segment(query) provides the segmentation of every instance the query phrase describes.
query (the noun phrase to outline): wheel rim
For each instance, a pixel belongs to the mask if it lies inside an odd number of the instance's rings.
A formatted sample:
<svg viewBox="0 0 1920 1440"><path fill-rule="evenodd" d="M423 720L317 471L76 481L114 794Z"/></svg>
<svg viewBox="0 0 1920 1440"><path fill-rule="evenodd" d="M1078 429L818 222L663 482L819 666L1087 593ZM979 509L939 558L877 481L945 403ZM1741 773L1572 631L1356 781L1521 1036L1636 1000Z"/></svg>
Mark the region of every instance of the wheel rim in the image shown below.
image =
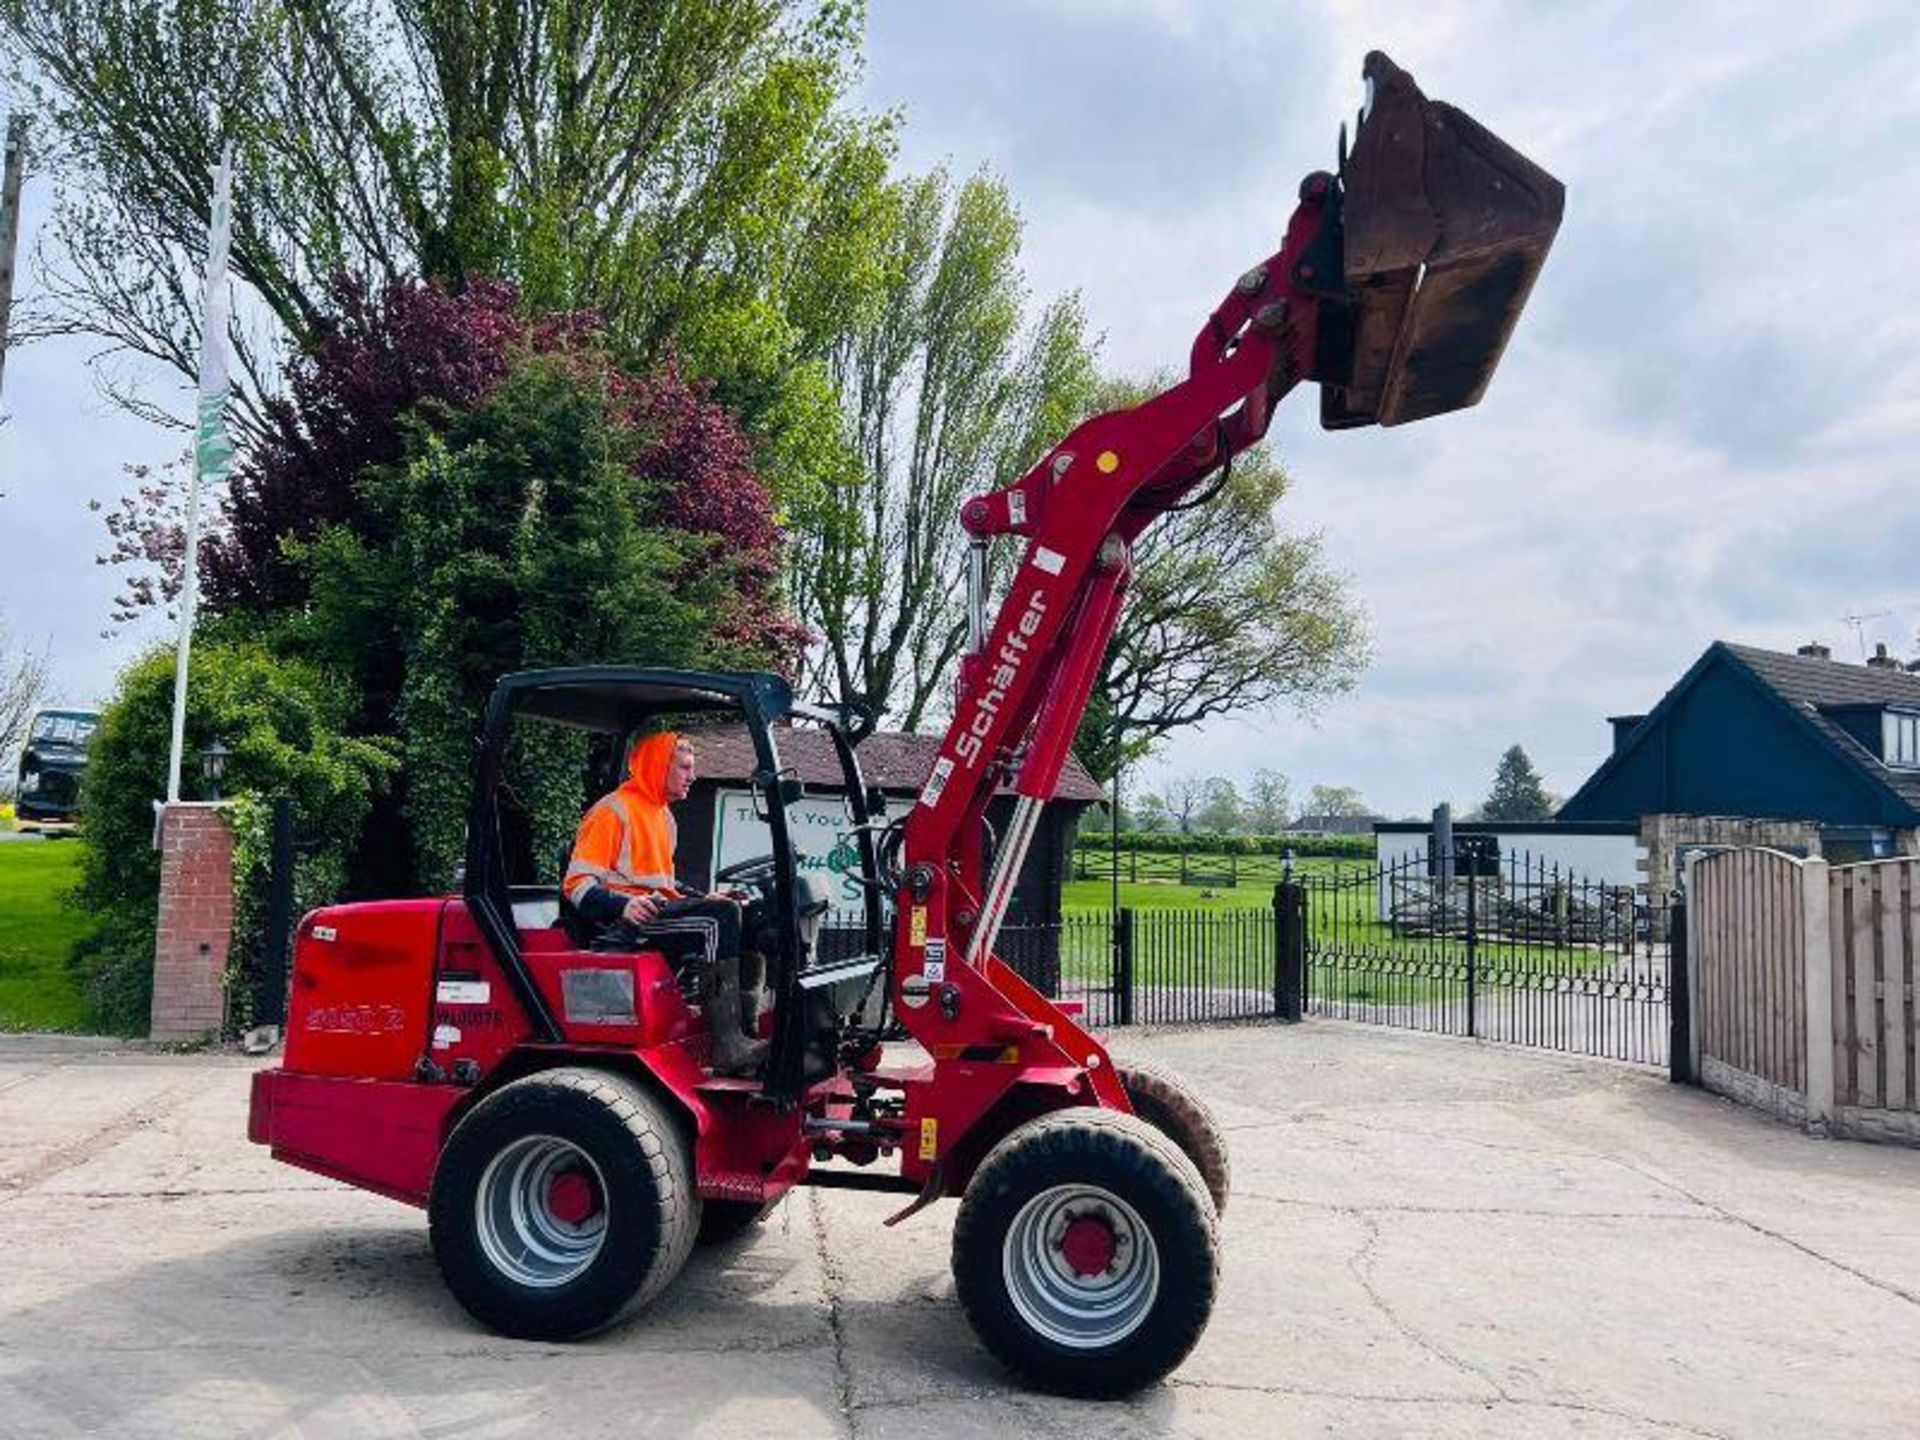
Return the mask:
<svg viewBox="0 0 1920 1440"><path fill-rule="evenodd" d="M1003 1245L1003 1274L1011 1302L1024 1321L1046 1339L1073 1349L1099 1349L1124 1339L1143 1323L1157 1298L1160 1265L1153 1236L1134 1208L1112 1193L1095 1186L1078 1184L1053 1187L1030 1199L1013 1218Z"/></svg>
<svg viewBox="0 0 1920 1440"><path fill-rule="evenodd" d="M544 1289L564 1285L586 1272L599 1253L606 1239L606 1188L602 1174L592 1158L578 1146L557 1137L537 1135L513 1141L495 1156L480 1179L475 1201L477 1238L487 1259L508 1279L525 1286Z"/></svg>

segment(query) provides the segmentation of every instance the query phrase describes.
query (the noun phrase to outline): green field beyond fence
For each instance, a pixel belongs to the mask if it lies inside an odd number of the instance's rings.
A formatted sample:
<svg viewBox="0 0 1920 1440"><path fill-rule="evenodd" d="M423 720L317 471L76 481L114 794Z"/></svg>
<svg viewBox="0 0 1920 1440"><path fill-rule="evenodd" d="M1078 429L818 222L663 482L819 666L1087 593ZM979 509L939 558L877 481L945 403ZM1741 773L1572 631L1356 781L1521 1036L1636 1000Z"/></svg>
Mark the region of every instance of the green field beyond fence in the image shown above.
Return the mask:
<svg viewBox="0 0 1920 1440"><path fill-rule="evenodd" d="M1547 917L1512 919L1496 901L1495 887L1484 887L1481 929L1470 948L1456 916L1442 927L1386 919L1381 870L1370 860L1303 856L1292 861L1291 874L1303 886L1308 947L1304 980L1308 994L1339 1003L1422 1009L1465 1002L1469 962L1490 981L1534 985L1577 982L1615 964L1614 948L1544 929ZM1118 855L1120 909L1132 913L1132 950L1127 970L1142 995L1159 990L1250 992L1272 989L1276 928L1274 894L1284 872L1282 856L1130 851ZM1112 852L1085 844L1074 851L1070 882L1063 886L1058 947L1063 994L1089 993L1113 986L1116 967Z"/></svg>
<svg viewBox="0 0 1920 1440"><path fill-rule="evenodd" d="M1201 910L1270 909L1282 872L1282 857L1261 855L1173 854L1120 852L1120 905L1124 908L1147 909L1191 908ZM1111 854L1082 845L1074 852L1062 896L1063 914L1106 912L1112 908ZM1297 878L1314 875L1330 877L1370 873L1372 862L1308 856L1294 861L1293 873Z"/></svg>
<svg viewBox="0 0 1920 1440"><path fill-rule="evenodd" d="M1282 879L1287 862L1284 853L1242 853L1232 850L1183 849L1174 853L1122 847L1117 856L1096 841L1077 844L1070 855L1069 878L1073 881L1108 880L1116 865L1123 884L1170 885L1184 888L1224 890L1248 888L1269 890ZM1335 855L1298 855L1292 862L1295 875L1311 870L1323 873L1337 868L1356 870L1374 866L1371 841L1364 848L1341 846L1354 852Z"/></svg>

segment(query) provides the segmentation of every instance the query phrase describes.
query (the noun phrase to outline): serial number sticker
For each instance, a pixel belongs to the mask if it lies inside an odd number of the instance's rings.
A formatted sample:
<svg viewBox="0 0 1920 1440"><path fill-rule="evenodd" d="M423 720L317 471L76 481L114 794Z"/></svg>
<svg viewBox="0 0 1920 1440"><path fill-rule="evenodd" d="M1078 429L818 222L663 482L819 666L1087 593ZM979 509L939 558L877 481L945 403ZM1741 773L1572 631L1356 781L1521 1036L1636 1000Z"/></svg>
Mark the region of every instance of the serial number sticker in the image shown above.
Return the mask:
<svg viewBox="0 0 1920 1440"><path fill-rule="evenodd" d="M1064 555L1046 546L1036 546L1032 558L1033 565L1048 574L1057 576L1062 572L1065 562Z"/></svg>
<svg viewBox="0 0 1920 1440"><path fill-rule="evenodd" d="M311 932L313 938L318 941L330 942L336 940L338 933L336 927L321 925L315 925Z"/></svg>
<svg viewBox="0 0 1920 1440"><path fill-rule="evenodd" d="M490 981L440 981L436 990L436 1002L444 1004L488 1004L491 997Z"/></svg>
<svg viewBox="0 0 1920 1440"><path fill-rule="evenodd" d="M937 759L920 796L919 803L929 807L937 805L942 795L954 768L954 761L946 756Z"/></svg>
<svg viewBox="0 0 1920 1440"><path fill-rule="evenodd" d="M922 1008L928 1001L932 992L932 983L923 973L906 977L901 983L901 999L903 1004L912 1009Z"/></svg>
<svg viewBox="0 0 1920 1440"><path fill-rule="evenodd" d="M1027 517L1026 499L1024 493L1018 490L1010 490L1007 497L1008 514L1011 523L1016 526L1025 524Z"/></svg>
<svg viewBox="0 0 1920 1440"><path fill-rule="evenodd" d="M938 1119L934 1117L926 1117L921 1120L918 1153L918 1158L922 1161L932 1161L936 1159L938 1148Z"/></svg>
<svg viewBox="0 0 1920 1440"><path fill-rule="evenodd" d="M432 1045L434 1049L446 1049L459 1042L463 1035L458 1027L447 1025L437 1025L433 1033Z"/></svg>
<svg viewBox="0 0 1920 1440"><path fill-rule="evenodd" d="M926 905L912 906L910 913L910 922L909 941L912 946L919 947L926 945L928 933L928 913Z"/></svg>

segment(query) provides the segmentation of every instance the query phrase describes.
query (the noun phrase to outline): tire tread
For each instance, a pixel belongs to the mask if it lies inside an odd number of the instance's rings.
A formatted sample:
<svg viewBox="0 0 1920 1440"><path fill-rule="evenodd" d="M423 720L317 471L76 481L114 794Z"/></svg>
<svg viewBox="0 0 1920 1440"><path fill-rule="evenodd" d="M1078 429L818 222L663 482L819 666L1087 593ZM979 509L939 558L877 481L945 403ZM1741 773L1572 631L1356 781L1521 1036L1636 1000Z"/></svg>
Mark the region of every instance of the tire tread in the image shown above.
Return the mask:
<svg viewBox="0 0 1920 1440"><path fill-rule="evenodd" d="M962 1201L953 1236L953 1267L960 1304L983 1342L1007 1366L1043 1388L1086 1397L1109 1397L1129 1393L1161 1378L1185 1357L1204 1327L1217 1292L1219 1271L1218 1216L1202 1176L1184 1151L1165 1134L1134 1115L1091 1107L1055 1111L1026 1123L1004 1138L978 1167ZM1147 1173L1142 1177L1176 1217L1176 1229L1194 1227L1203 1233L1209 1270L1188 1287L1182 1313L1159 1313L1147 1323L1172 1331L1176 1338L1169 1351L1148 1365L1100 1366L1025 1343L1024 1337L1003 1333L998 1258L1004 1236L992 1232L992 1194L1027 1167L1075 1154L1092 1155ZM1163 1267L1176 1264L1176 1256L1163 1256ZM992 1260L982 1268L976 1259L984 1254ZM1139 1166L1143 1154L1152 1160Z"/></svg>
<svg viewBox="0 0 1920 1440"><path fill-rule="evenodd" d="M658 1241L636 1284L620 1304L603 1314L544 1338L581 1338L617 1324L658 1296L682 1268L692 1250L700 1219L691 1155L674 1116L641 1083L610 1071L579 1067L564 1067L536 1073L512 1082L483 1100L462 1120L448 1140L441 1160L454 1153L468 1127L494 1124L527 1110L550 1113L556 1106L588 1105L625 1131L632 1144L631 1161L652 1182L641 1187L649 1197ZM437 1255L442 1249L442 1232L462 1223L452 1197L443 1195L437 1178L429 1215ZM464 1305L469 1302L449 1272L448 1281ZM479 1314L482 1319L501 1328L494 1316ZM448 1272L448 1260L442 1256L442 1272Z"/></svg>
<svg viewBox="0 0 1920 1440"><path fill-rule="evenodd" d="M1116 1069L1138 1113L1141 1099L1164 1110L1179 1131L1167 1131L1154 1116L1141 1116L1185 1152L1201 1176L1218 1212L1224 1215L1231 1189L1231 1162L1223 1133L1211 1110L1182 1078L1168 1068L1147 1062L1130 1061L1117 1063Z"/></svg>

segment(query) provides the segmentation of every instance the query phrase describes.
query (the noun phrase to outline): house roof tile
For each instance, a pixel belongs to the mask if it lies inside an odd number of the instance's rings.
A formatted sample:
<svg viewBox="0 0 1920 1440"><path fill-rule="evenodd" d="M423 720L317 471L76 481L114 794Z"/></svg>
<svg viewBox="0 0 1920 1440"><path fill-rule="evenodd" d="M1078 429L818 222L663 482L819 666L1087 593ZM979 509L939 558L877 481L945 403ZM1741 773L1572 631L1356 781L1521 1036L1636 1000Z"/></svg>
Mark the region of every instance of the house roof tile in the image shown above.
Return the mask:
<svg viewBox="0 0 1920 1440"><path fill-rule="evenodd" d="M1829 709L1851 706L1892 706L1920 710L1920 675L1886 666L1856 665L1830 659L1782 653L1722 641L1722 648L1789 704L1799 707L1830 742L1914 807L1920 810L1920 771L1890 767L1828 716Z"/></svg>

